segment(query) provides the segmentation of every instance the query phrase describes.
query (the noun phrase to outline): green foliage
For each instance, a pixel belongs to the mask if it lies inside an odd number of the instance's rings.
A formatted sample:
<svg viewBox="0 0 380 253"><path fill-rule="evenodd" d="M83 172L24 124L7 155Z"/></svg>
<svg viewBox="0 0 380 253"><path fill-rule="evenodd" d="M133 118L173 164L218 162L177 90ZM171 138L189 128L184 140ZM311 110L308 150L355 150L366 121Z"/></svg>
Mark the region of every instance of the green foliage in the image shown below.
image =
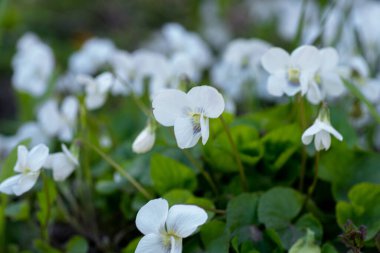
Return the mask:
<svg viewBox="0 0 380 253"><path fill-rule="evenodd" d="M226 226L231 232L238 228L255 224L257 225L258 221L258 217L257 210L259 202L259 195L254 193L244 193L229 201L227 208Z"/></svg>
<svg viewBox="0 0 380 253"><path fill-rule="evenodd" d="M160 155L156 154L152 156L151 163L151 177L155 190L160 194L164 194L173 189L182 188L192 191L196 188L197 184L196 177L195 173L191 169L184 165L170 158Z"/></svg>
<svg viewBox="0 0 380 253"><path fill-rule="evenodd" d="M349 202L339 201L336 207L337 219L339 225L343 228L344 224L350 219L354 224L359 225L363 225L367 228L367 233L366 240L372 239L380 230L380 185L373 184L367 183L362 183L353 187L348 194Z"/></svg>
<svg viewBox="0 0 380 253"><path fill-rule="evenodd" d="M83 237L79 236L74 236L76 237L71 238L67 244L66 245L66 253L87 253L89 248L88 243Z"/></svg>

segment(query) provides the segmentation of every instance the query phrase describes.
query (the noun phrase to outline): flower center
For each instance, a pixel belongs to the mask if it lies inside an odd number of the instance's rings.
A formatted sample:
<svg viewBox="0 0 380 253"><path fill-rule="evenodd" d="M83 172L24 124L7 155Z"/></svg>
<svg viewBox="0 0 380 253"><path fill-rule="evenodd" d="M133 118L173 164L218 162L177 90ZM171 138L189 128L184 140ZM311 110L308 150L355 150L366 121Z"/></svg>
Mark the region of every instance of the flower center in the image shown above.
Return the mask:
<svg viewBox="0 0 380 253"><path fill-rule="evenodd" d="M297 86L300 84L299 78L300 76L300 71L298 69L294 68L289 68L288 71L288 79L290 83L291 84Z"/></svg>
<svg viewBox="0 0 380 253"><path fill-rule="evenodd" d="M162 234L161 233L162 239L162 243L165 249L168 249L166 250L171 251L172 243L172 237L175 240L179 239L181 237L179 237L173 232L167 232Z"/></svg>

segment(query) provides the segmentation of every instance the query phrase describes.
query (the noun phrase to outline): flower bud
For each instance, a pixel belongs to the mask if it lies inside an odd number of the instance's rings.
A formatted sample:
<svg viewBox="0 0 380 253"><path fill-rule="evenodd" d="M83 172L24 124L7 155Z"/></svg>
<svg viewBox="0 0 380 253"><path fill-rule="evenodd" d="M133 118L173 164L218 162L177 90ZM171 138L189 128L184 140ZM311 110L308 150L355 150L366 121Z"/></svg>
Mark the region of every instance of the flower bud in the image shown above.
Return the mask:
<svg viewBox="0 0 380 253"><path fill-rule="evenodd" d="M307 228L307 232L305 236L296 241L296 243L290 248L289 253L320 253L321 251L320 247L316 244L315 243L314 233L312 230L308 229Z"/></svg>
<svg viewBox="0 0 380 253"><path fill-rule="evenodd" d="M134 153L140 154L145 153L151 150L154 144L155 140L155 132L152 128L151 126L147 126L137 137L133 143L132 145L132 149Z"/></svg>

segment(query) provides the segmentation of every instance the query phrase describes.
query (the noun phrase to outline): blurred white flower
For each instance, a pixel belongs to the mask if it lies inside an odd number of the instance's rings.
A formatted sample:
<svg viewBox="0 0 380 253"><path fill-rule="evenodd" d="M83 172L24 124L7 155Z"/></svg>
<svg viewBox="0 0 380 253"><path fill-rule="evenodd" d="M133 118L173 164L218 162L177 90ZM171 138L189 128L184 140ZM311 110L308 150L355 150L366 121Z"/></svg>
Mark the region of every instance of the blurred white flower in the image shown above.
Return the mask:
<svg viewBox="0 0 380 253"><path fill-rule="evenodd" d="M55 181L63 181L71 175L75 168L75 167L79 166L79 162L77 157L65 146L67 145L62 144L62 150L63 152L54 153L49 155L44 164L45 169L52 169L53 173L53 177Z"/></svg>
<svg viewBox="0 0 380 253"><path fill-rule="evenodd" d="M214 66L211 71L211 77L213 82L219 87L223 88L226 93L231 97L238 100L244 92L243 86L247 81L252 81L258 84L265 74L261 67L260 60L263 54L267 52L271 45L261 40L255 39L237 39L229 43L223 54L221 61Z"/></svg>
<svg viewBox="0 0 380 253"><path fill-rule="evenodd" d="M114 78L112 74L108 72L105 72L92 79L92 76L80 75L77 77L78 83L85 86L85 90L86 94L85 98L85 102L87 109L92 110L100 108L105 103L108 93L112 86L114 82Z"/></svg>
<svg viewBox="0 0 380 253"><path fill-rule="evenodd" d="M41 143L48 144L49 142L49 138L45 132L38 123L34 122L26 122L18 129L16 134L12 136L4 136L0 135L0 153L6 155L18 144L22 141L27 139L31 139L30 146L35 146Z"/></svg>
<svg viewBox="0 0 380 253"><path fill-rule="evenodd" d="M38 97L44 94L47 88L49 80L54 70L54 57L52 51L49 46L40 41L40 40L34 33L27 33L21 37L17 44L17 51L12 61L12 65L14 72L12 80L15 89L28 93L33 96Z"/></svg>
<svg viewBox="0 0 380 253"><path fill-rule="evenodd" d="M312 126L305 130L302 136L302 142L306 145L310 144L314 137L314 142L316 150L319 151L323 149L328 150L331 144L331 138L330 134L331 134L340 141L344 140L343 139L342 135L336 130L332 127L330 121L329 114L326 108L322 108L317 118Z"/></svg>
<svg viewBox="0 0 380 253"><path fill-rule="evenodd" d="M71 55L69 62L69 71L76 74L94 74L107 64L109 64L114 51L116 50L116 48L112 41L108 39L98 38L91 38L85 42L80 50Z"/></svg>
<svg viewBox="0 0 380 253"><path fill-rule="evenodd" d="M293 96L300 91L303 96L309 90L309 84L311 80L320 66L321 62L321 57L317 48L313 46L304 45L293 51L290 56L287 52L280 48L272 48L262 56L261 61L264 68L270 75L267 84L267 88L269 93L275 96L282 96L284 93L289 96Z"/></svg>
<svg viewBox="0 0 380 253"><path fill-rule="evenodd" d="M154 127L149 124L148 125L138 136L137 136L132 145L132 149L134 153L140 154L145 153L151 150L155 142L155 138L156 138Z"/></svg>
<svg viewBox="0 0 380 253"><path fill-rule="evenodd" d="M125 51L118 50L114 52L111 61L111 65L116 76L115 81L111 89L111 93L114 95L128 95L131 91L140 96L143 92L143 86L139 87L134 86L134 80L136 72L134 59L132 55Z"/></svg>
<svg viewBox="0 0 380 253"><path fill-rule="evenodd" d="M18 147L17 161L13 171L20 173L7 179L0 184L0 192L7 194L13 194L19 196L32 188L35 184L39 176L41 169L49 155L49 150L47 146L41 144L36 146L29 152L26 147L22 145Z"/></svg>
<svg viewBox="0 0 380 253"><path fill-rule="evenodd" d="M182 239L187 237L194 233L198 227L204 224L207 220L207 213L202 209L193 205L174 205L169 209L168 202L164 199L156 199L150 201L141 208L137 214L136 221L136 227L145 235L138 244L135 253L182 253Z"/></svg>
<svg viewBox="0 0 380 253"><path fill-rule="evenodd" d="M324 48L319 51L321 62L321 64L315 75L313 79L311 79L310 86L307 92L306 98L313 104L317 104L324 100L326 96L336 97L341 95L344 93L345 89L339 74L338 64L339 62L339 56L337 52L334 48Z"/></svg>
<svg viewBox="0 0 380 253"><path fill-rule="evenodd" d="M202 137L202 142L204 145L207 141L209 136L209 118L217 118L223 113L225 106L223 97L215 88L208 86L199 86L193 88L187 93L178 90L170 89L164 90L155 96L152 103L154 116L159 123L165 126L174 126L174 131L178 146L181 148L189 148L195 146L199 139Z"/></svg>

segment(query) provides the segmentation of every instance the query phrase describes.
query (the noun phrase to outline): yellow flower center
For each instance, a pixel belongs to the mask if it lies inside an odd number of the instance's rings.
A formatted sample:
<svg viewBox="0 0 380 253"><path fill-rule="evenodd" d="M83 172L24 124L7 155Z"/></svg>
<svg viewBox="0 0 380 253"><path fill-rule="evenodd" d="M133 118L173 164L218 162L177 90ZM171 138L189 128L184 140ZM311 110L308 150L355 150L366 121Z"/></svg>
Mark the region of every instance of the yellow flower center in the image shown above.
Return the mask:
<svg viewBox="0 0 380 253"><path fill-rule="evenodd" d="M300 81L299 82L300 72L299 70L294 68L290 68L289 70L288 68L288 80L289 80L291 84L298 85L299 85Z"/></svg>

